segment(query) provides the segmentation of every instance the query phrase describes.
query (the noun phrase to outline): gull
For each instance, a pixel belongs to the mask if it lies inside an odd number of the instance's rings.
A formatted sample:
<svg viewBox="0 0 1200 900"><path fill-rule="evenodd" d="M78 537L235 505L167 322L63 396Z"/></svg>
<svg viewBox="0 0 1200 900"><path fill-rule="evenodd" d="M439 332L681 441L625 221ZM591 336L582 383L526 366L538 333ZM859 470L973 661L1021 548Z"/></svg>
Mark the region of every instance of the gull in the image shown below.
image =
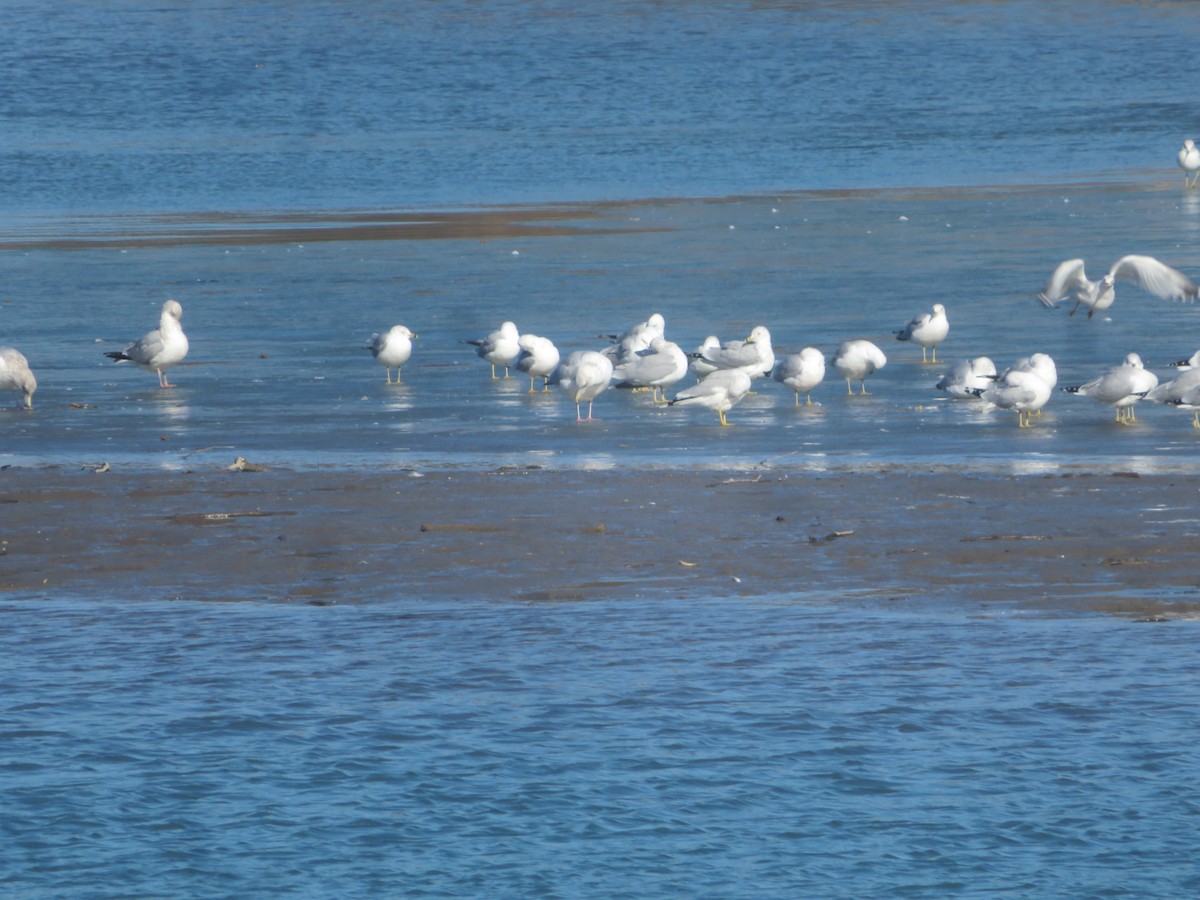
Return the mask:
<svg viewBox="0 0 1200 900"><path fill-rule="evenodd" d="M961 360L955 363L936 385L937 389L943 391L952 397L972 399L976 398L975 390L984 390L996 382L997 370L992 360L987 357L979 357L972 360Z"/></svg>
<svg viewBox="0 0 1200 900"><path fill-rule="evenodd" d="M1169 367L1179 369L1183 371L1200 368L1200 349L1186 359L1170 363Z"/></svg>
<svg viewBox="0 0 1200 900"><path fill-rule="evenodd" d="M1200 179L1200 150L1195 145L1193 139L1186 139L1177 155L1178 166L1185 172L1185 188L1195 187Z"/></svg>
<svg viewBox="0 0 1200 900"><path fill-rule="evenodd" d="M1053 390L1058 380L1056 364L1050 356L1044 353L1035 353L1028 357L1021 358L1006 370L1001 377L1002 378L1013 372L1032 372L1038 375Z"/></svg>
<svg viewBox="0 0 1200 900"><path fill-rule="evenodd" d="M1030 416L1035 412L1039 413L1052 394L1052 388L1036 371L1017 369L1010 369L990 387L982 390L976 389L972 393L998 408L1018 411L1018 428L1031 428Z"/></svg>
<svg viewBox="0 0 1200 900"><path fill-rule="evenodd" d="M492 368L492 379L497 380L496 367L501 364L505 370L505 378L509 377L509 365L520 352L518 329L512 321L504 321L498 330L492 332L482 339L464 341L476 347L476 355L489 362Z"/></svg>
<svg viewBox="0 0 1200 900"><path fill-rule="evenodd" d="M936 362L936 347L947 337L949 325L943 304L934 304L931 312L915 317L901 330L894 333L898 341L914 341L922 346L922 362ZM926 353L927 348L932 348L932 359L927 358Z"/></svg>
<svg viewBox="0 0 1200 900"><path fill-rule="evenodd" d="M1193 427L1200 430L1200 384L1192 386L1189 390L1182 392L1179 396L1165 401L1166 404L1193 411Z"/></svg>
<svg viewBox="0 0 1200 900"><path fill-rule="evenodd" d="M25 409L32 409L32 397L37 388L37 381L29 367L26 357L15 348L8 346L0 347L0 389L10 389L21 398L21 406Z"/></svg>
<svg viewBox="0 0 1200 900"><path fill-rule="evenodd" d="M516 363L517 368L530 376L530 386L529 393L535 393L535 380L539 377L543 379L543 392L549 391L549 379L560 363L560 353L551 340L547 338L527 333L520 336L518 343L521 351Z"/></svg>
<svg viewBox="0 0 1200 900"><path fill-rule="evenodd" d="M1193 411L1193 426L1200 430L1200 403L1197 403L1197 389L1200 389L1200 368L1182 367L1181 373L1173 379L1161 383L1146 393L1144 399L1157 403L1176 406Z"/></svg>
<svg viewBox="0 0 1200 900"><path fill-rule="evenodd" d="M739 370L754 378L770 373L775 364L775 356L772 345L770 331L764 326L756 326L745 340L725 342L718 347L703 348L690 355L693 359L697 359L714 367L718 370Z"/></svg>
<svg viewBox="0 0 1200 900"><path fill-rule="evenodd" d="M799 397L802 392L806 395L806 406L814 405L811 399L811 390L818 386L824 379L826 370L825 356L815 347L806 347L797 353L785 356L775 367L772 374L774 380L785 385L795 392L795 406L800 407Z"/></svg>
<svg viewBox="0 0 1200 900"><path fill-rule="evenodd" d="M574 351L559 367L556 374L556 380L560 387L572 397L577 407L577 421L593 421L592 404L595 398L609 386L614 371L611 360L600 352L592 351ZM589 414L586 420L581 415L580 406L583 401L588 401Z"/></svg>
<svg viewBox="0 0 1200 900"><path fill-rule="evenodd" d="M647 320L632 327L622 335L605 335L614 343L601 352L615 363L622 362L639 352L648 349L651 341L656 337L663 337L665 333L665 319L661 314L653 313Z"/></svg>
<svg viewBox="0 0 1200 900"><path fill-rule="evenodd" d="M1121 280L1136 284L1146 291L1164 299L1191 301L1196 298L1197 287L1187 276L1152 257L1140 255L1126 255L1117 260L1106 274L1096 281L1091 281L1086 277L1083 259L1070 259L1059 264L1037 297L1048 308L1052 308L1067 299L1074 299L1075 304L1068 315L1073 316L1081 305L1088 307L1088 317L1111 306L1115 298L1115 282ZM1074 290L1073 298L1067 296Z"/></svg>
<svg viewBox="0 0 1200 900"><path fill-rule="evenodd" d="M719 338L714 335L708 335L702 344L689 354L689 370L696 375L698 380L717 370L717 366L706 360L704 355L709 351L720 349L721 343Z"/></svg>
<svg viewBox="0 0 1200 900"><path fill-rule="evenodd" d="M1158 384L1158 377L1145 368L1139 354L1129 352L1121 365L1114 367L1103 375L1079 386L1062 388L1065 392L1091 397L1116 409L1116 421L1121 424L1130 424L1136 421L1132 407Z"/></svg>
<svg viewBox="0 0 1200 900"><path fill-rule="evenodd" d="M730 425L726 418L726 412L739 402L750 390L751 378L745 371L739 368L716 370L696 384L678 392L668 405L697 405L717 411L721 426Z"/></svg>
<svg viewBox="0 0 1200 900"><path fill-rule="evenodd" d="M666 402L665 389L682 379L688 371L688 358L678 345L661 337L654 337L647 349L634 355L614 368L613 377L614 383L638 389L651 388L654 403ZM663 395L660 402L659 395L660 390Z"/></svg>
<svg viewBox="0 0 1200 900"><path fill-rule="evenodd" d="M833 361L834 368L847 380L848 394L853 394L851 380L861 380L861 394L868 394L865 385L865 378L885 366L887 361L886 357L880 348L870 341L858 339L845 342L840 345Z"/></svg>
<svg viewBox="0 0 1200 900"><path fill-rule="evenodd" d="M186 357L189 347L188 340L181 327L182 308L180 303L170 298L162 306L159 328L148 333L137 341L130 344L121 351L105 352L106 356L119 363L129 361L158 375L160 389L176 387L167 380L166 371Z"/></svg>
<svg viewBox="0 0 1200 900"><path fill-rule="evenodd" d="M396 383L400 382L400 368L411 358L412 348L412 340L419 337L403 325L395 325L385 333L373 333L363 346L370 350L375 360L385 368L387 383L392 383L391 368L397 368Z"/></svg>

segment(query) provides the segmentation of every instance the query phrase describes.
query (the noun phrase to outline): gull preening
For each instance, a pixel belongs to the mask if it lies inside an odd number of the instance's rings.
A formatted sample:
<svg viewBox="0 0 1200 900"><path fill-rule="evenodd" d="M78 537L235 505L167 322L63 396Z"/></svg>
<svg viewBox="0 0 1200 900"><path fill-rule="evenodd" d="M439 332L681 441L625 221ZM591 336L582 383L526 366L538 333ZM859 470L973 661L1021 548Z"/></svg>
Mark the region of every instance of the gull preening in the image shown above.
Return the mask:
<svg viewBox="0 0 1200 900"><path fill-rule="evenodd" d="M1192 139L1186 139L1177 155L1177 164L1185 172L1185 188L1195 187L1200 179L1200 151Z"/></svg>
<svg viewBox="0 0 1200 900"><path fill-rule="evenodd" d="M1115 283L1119 280L1138 285L1144 290L1164 299L1191 301L1197 297L1197 287L1186 275L1150 256L1138 255L1126 255L1117 260L1105 275L1095 282L1087 279L1083 259L1070 259L1059 264L1049 278L1037 298L1049 309L1065 301L1075 300L1069 315L1073 316L1081 305L1088 308L1088 317L1111 306L1115 298Z"/></svg>
<svg viewBox="0 0 1200 900"><path fill-rule="evenodd" d="M823 381L826 371L826 361L822 352L813 347L806 347L797 353L788 355L778 362L773 371L772 376L775 381L785 385L795 393L795 407L800 407L799 397L802 392L806 395L805 406L812 406L811 391Z"/></svg>
<svg viewBox="0 0 1200 900"><path fill-rule="evenodd" d="M543 378L543 392L549 391L549 379L560 363L560 353L552 341L544 337L527 333L520 336L519 340L520 354L516 362L517 368L530 376L530 386L529 393L535 393L535 378Z"/></svg>
<svg viewBox="0 0 1200 900"><path fill-rule="evenodd" d="M498 330L492 332L482 339L464 341L476 347L476 355L491 364L493 381L497 379L496 366L503 366L505 371L504 378L509 378L509 365L520 354L519 333L515 324L510 321L504 321Z"/></svg>
<svg viewBox="0 0 1200 900"><path fill-rule="evenodd" d="M1122 363L1102 375L1082 385L1063 388L1065 392L1090 397L1115 408L1117 423L1130 424L1136 422L1133 406L1157 386L1158 377L1145 368L1140 356L1135 353L1128 353Z"/></svg>
<svg viewBox="0 0 1200 900"><path fill-rule="evenodd" d="M865 383L867 377L885 366L887 361L886 357L880 348L868 340L857 339L844 342L840 345L833 361L833 366L846 380L849 394L853 394L852 380L859 380L861 384L861 394L867 394Z"/></svg>
<svg viewBox="0 0 1200 900"><path fill-rule="evenodd" d="M683 378L688 373L688 357L678 345L660 336L653 339L648 348L633 355L614 367L613 378L615 384L636 389L651 389L654 403L666 402L665 390Z"/></svg>
<svg viewBox="0 0 1200 900"><path fill-rule="evenodd" d="M972 360L961 360L955 363L937 384L936 388L957 399L974 399L979 395L975 392L985 390L993 385L996 380L997 370L992 360L987 357L979 357Z"/></svg>
<svg viewBox="0 0 1200 900"><path fill-rule="evenodd" d="M363 346L370 350L376 362L385 367L387 383L392 383L391 368L397 369L396 382L399 383L401 367L410 359L412 351L412 340L419 337L403 325L395 325L384 333L373 333Z"/></svg>
<svg viewBox="0 0 1200 900"><path fill-rule="evenodd" d="M625 361L635 354L648 348L655 337L665 337L665 319L660 313L653 313L647 320L632 327L621 335L606 335L613 343L601 352L616 364Z"/></svg>
<svg viewBox="0 0 1200 900"><path fill-rule="evenodd" d="M717 370L718 367L705 358L708 352L716 350L722 346L718 337L710 334L695 350L688 354L689 362L689 370L700 379Z"/></svg>
<svg viewBox="0 0 1200 900"><path fill-rule="evenodd" d="M1200 349L1186 359L1170 363L1168 367L1180 369L1182 371L1200 368Z"/></svg>
<svg viewBox="0 0 1200 900"><path fill-rule="evenodd" d="M184 359L188 352L189 344L181 326L182 308L178 301L169 298L162 306L159 328L148 333L122 350L106 352L106 356L119 363L128 361L157 374L160 388L171 388L176 386L168 382L166 375L167 370Z"/></svg>
<svg viewBox="0 0 1200 900"><path fill-rule="evenodd" d="M920 344L922 348L922 363L936 362L936 346L945 339L948 333L949 325L944 307L941 303L933 305L931 312L914 317L905 327L894 333L898 341L910 341ZM927 349L932 349L932 358L928 358L926 354Z"/></svg>
<svg viewBox="0 0 1200 900"><path fill-rule="evenodd" d="M1057 381L1056 365L1047 354L1036 353L1029 357L1021 360L1005 371L991 386L981 390L976 389L971 392L997 408L1018 411L1018 428L1031 428L1031 416L1035 413L1039 414L1043 406L1048 402Z"/></svg>
<svg viewBox="0 0 1200 900"><path fill-rule="evenodd" d="M29 366L27 359L21 352L10 346L0 347L0 389L12 389L20 399L20 405L25 409L32 409L32 397L37 388L37 381Z"/></svg>
<svg viewBox="0 0 1200 900"><path fill-rule="evenodd" d="M741 368L719 369L710 374L696 384L681 391L670 401L670 405L698 405L716 411L722 426L729 426L726 413L750 391L751 377Z"/></svg>
<svg viewBox="0 0 1200 900"><path fill-rule="evenodd" d="M577 409L577 421L593 421L592 406L594 399L609 386L613 373L612 361L602 353L594 351L574 351L559 367L556 373L557 384L575 401ZM581 405L585 400L588 404L589 414L585 420L581 414Z"/></svg>
<svg viewBox="0 0 1200 900"><path fill-rule="evenodd" d="M1174 406L1193 411L1193 427L1200 429L1200 376L1200 368L1188 366L1177 366L1180 370L1180 374L1172 380L1161 383L1146 393L1145 399L1155 403Z"/></svg>
<svg viewBox="0 0 1200 900"><path fill-rule="evenodd" d="M745 340L726 342L715 347L703 346L689 356L711 367L715 370L739 370L744 372L751 378L769 374L775 365L775 356L772 345L770 331L764 326L756 326Z"/></svg>

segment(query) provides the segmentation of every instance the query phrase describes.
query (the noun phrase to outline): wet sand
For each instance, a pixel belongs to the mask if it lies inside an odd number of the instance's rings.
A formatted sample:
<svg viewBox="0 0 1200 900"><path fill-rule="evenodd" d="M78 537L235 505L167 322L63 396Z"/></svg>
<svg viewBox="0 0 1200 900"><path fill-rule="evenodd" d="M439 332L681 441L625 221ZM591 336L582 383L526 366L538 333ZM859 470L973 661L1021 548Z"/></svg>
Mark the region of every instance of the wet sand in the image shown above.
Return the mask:
<svg viewBox="0 0 1200 900"><path fill-rule="evenodd" d="M638 597L782 598L847 604L944 602L984 614L1003 610L1096 611L1138 618L1193 616L1200 611L1200 557L1196 553L1198 476L984 476L939 472L882 472L841 474L502 470L486 472L234 472L215 466L182 473L130 473L8 468L0 472L0 595L214 601L259 600L326 604L396 600L494 599L499 602L571 602Z"/></svg>

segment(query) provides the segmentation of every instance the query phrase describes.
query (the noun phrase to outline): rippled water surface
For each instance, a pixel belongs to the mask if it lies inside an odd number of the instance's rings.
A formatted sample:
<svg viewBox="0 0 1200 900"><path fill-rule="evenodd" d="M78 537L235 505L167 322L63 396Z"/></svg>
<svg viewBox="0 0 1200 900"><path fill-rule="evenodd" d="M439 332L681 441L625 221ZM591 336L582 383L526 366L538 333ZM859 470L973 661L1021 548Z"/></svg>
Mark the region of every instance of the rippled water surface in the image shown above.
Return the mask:
<svg viewBox="0 0 1200 900"><path fill-rule="evenodd" d="M818 598L717 603L700 600L517 606L470 601L441 607L391 595L365 607L313 607L9 602L2 607L5 866L6 895L144 896L705 896L1186 896L1200 888L1194 857L1197 700L1192 626L1022 615L1019 609L946 610L832 606Z"/></svg>
<svg viewBox="0 0 1200 900"><path fill-rule="evenodd" d="M108 464L127 472L226 465L237 454L288 469L571 468L969 469L997 473L1193 470L1200 438L1184 412L1148 408L1126 429L1099 403L1058 394L1027 432L1009 416L943 400L932 387L941 373L891 332L937 301L950 311L942 357L1054 355L1062 384L1079 384L1136 351L1159 373L1200 346L1199 312L1121 285L1114 308L1092 321L1040 309L1033 296L1057 261L1082 255L1093 277L1126 252L1153 254L1195 276L1200 192L1184 191L1174 152L1198 124L1186 76L1200 36L1200 8L1191 3L447 2L79 3L1 3L0 80L0 341L26 353L41 382L32 414L0 409L0 476L32 485L40 472ZM109 598L6 593L0 606L0 895L15 897L946 897L1184 897L1198 894L1195 621L1151 623L993 607L811 596L799 571L792 595L726 598L670 596L561 604L432 600L397 567L377 574L377 593L330 605L141 603L136 580ZM611 391L595 404L602 421L581 427L561 393L531 395L521 379L493 382L466 344L508 319L573 351L657 313L683 347L768 324L780 351L867 336L891 358L866 397L849 398L833 374L804 411L777 385L764 385L717 427L714 417ZM192 350L171 391L102 357L152 327L167 296L181 300ZM533 228L381 236L361 227L445 210L511 217L514 205ZM398 321L422 335L401 384L388 387L361 342Z"/></svg>

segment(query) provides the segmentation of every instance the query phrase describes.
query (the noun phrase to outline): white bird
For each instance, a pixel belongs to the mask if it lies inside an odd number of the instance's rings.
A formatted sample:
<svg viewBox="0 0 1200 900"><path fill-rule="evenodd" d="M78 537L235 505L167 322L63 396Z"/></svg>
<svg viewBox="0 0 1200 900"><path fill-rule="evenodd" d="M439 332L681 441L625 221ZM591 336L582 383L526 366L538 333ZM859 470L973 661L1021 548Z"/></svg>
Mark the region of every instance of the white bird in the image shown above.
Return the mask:
<svg viewBox="0 0 1200 900"><path fill-rule="evenodd" d="M936 362L936 347L947 337L949 325L943 304L934 304L931 312L915 317L901 330L894 333L898 341L914 341L922 346L922 362ZM926 350L932 348L932 359L927 358Z"/></svg>
<svg viewBox="0 0 1200 900"><path fill-rule="evenodd" d="M1160 383L1145 395L1145 399L1155 403L1175 406L1193 411L1193 426L1200 430L1200 393L1200 368L1183 368L1179 375L1169 381Z"/></svg>
<svg viewBox="0 0 1200 900"><path fill-rule="evenodd" d="M560 363L560 353L552 341L547 338L527 333L520 336L518 343L521 351L516 363L517 368L530 376L530 386L529 393L535 393L535 380L539 377L543 379L543 392L549 391L549 379Z"/></svg>
<svg viewBox="0 0 1200 900"><path fill-rule="evenodd" d="M623 362L638 352L648 349L652 339L665 336L665 319L660 313L653 313L647 320L632 327L622 335L606 335L614 343L601 352L615 363Z"/></svg>
<svg viewBox="0 0 1200 900"><path fill-rule="evenodd" d="M799 397L802 392L806 395L806 405L812 406L811 391L823 381L826 371L826 361L824 355L815 347L806 347L797 353L788 355L778 362L773 371L772 376L774 380L785 385L795 392L795 406L800 407Z"/></svg>
<svg viewBox="0 0 1200 900"><path fill-rule="evenodd" d="M1164 299L1191 301L1196 298L1197 287L1187 276L1152 257L1140 255L1126 255L1117 260L1106 274L1096 281L1087 279L1083 259L1070 259L1059 264L1049 278L1037 298L1049 309L1068 299L1076 301L1069 315L1073 316L1081 304L1088 308L1088 317L1111 306L1115 298L1115 283L1119 280L1138 285L1144 290ZM1073 297L1067 296L1073 291Z"/></svg>
<svg viewBox="0 0 1200 900"><path fill-rule="evenodd" d="M592 421L592 405L595 398L609 386L613 372L612 361L600 352L592 351L574 351L559 367L556 373L556 379L559 386L571 396L577 407L577 421ZM589 414L586 420L581 416L580 406L583 401L588 402Z"/></svg>
<svg viewBox="0 0 1200 900"><path fill-rule="evenodd" d="M1170 405L1185 409L1193 412L1193 427L1200 430L1200 383L1190 389L1171 399L1165 401L1165 405Z"/></svg>
<svg viewBox="0 0 1200 900"><path fill-rule="evenodd" d="M714 335L708 335L702 344L689 354L689 370L700 379L717 370L716 366L705 359L706 352L720 348L721 343L718 337Z"/></svg>
<svg viewBox="0 0 1200 900"><path fill-rule="evenodd" d="M718 347L697 350L691 357L713 366L718 370L741 370L752 378L770 374L775 364L775 356L772 345L770 331L764 326L756 326L745 340L725 342Z"/></svg>
<svg viewBox="0 0 1200 900"><path fill-rule="evenodd" d="M865 385L865 378L884 367L887 361L886 357L880 348L870 341L858 339L847 341L841 344L833 360L833 367L847 380L848 394L853 394L851 380L861 380L861 394L868 394Z"/></svg>
<svg viewBox="0 0 1200 900"><path fill-rule="evenodd" d="M640 389L651 388L654 403L666 402L665 389L682 379L688 372L688 357L678 345L661 337L655 337L647 348L614 367L613 377L614 383ZM661 402L658 397L660 390L663 394Z"/></svg>
<svg viewBox="0 0 1200 900"><path fill-rule="evenodd" d="M1140 399L1157 386L1159 378L1145 368L1139 354L1129 353L1122 364L1112 368L1105 374L1082 385L1062 389L1068 393L1087 396L1114 407L1116 411L1116 422L1128 425L1136 421L1132 408Z"/></svg>
<svg viewBox="0 0 1200 900"><path fill-rule="evenodd" d="M1005 377L1012 372L1032 372L1040 377L1052 390L1056 387L1058 380L1057 369L1054 360L1046 353L1035 353L1028 357L1021 358L1002 374L1001 378Z"/></svg>
<svg viewBox="0 0 1200 900"><path fill-rule="evenodd" d="M1198 368L1200 368L1200 349L1186 359L1177 361L1169 364L1169 367L1178 369L1182 371Z"/></svg>
<svg viewBox="0 0 1200 900"><path fill-rule="evenodd" d="M181 326L182 308L180 303L170 298L162 306L159 328L148 333L137 341L130 344L121 351L105 352L106 356L119 363L129 361L138 366L157 373L160 388L171 388L176 386L169 383L166 376L167 370L184 359L188 352L189 344Z"/></svg>
<svg viewBox="0 0 1200 900"><path fill-rule="evenodd" d="M1193 139L1186 139L1177 155L1178 166L1185 172L1185 188L1195 187L1200 179L1200 150L1195 145Z"/></svg>
<svg viewBox="0 0 1200 900"><path fill-rule="evenodd" d="M943 391L954 398L974 399L978 396L974 391L988 389L996 380L997 370L992 360L987 357L979 357L972 360L961 360L955 363L936 385L937 389Z"/></svg>
<svg viewBox="0 0 1200 900"><path fill-rule="evenodd" d="M670 401L670 405L698 405L716 411L722 426L727 426L726 413L750 391L751 383L750 377L743 369L721 369L710 374L696 384L682 390Z"/></svg>
<svg viewBox="0 0 1200 900"><path fill-rule="evenodd" d="M1036 371L1015 368L1009 370L990 387L977 392L977 396L998 408L1018 411L1018 428L1027 428L1031 426L1030 418L1033 413L1039 413L1052 394L1052 387Z"/></svg>
<svg viewBox="0 0 1200 900"><path fill-rule="evenodd" d="M400 368L411 358L412 348L412 340L419 337L403 325L395 325L385 333L373 333L363 346L370 350L375 360L385 368L387 383L392 383L391 368L397 368L396 383L400 382Z"/></svg>
<svg viewBox="0 0 1200 900"><path fill-rule="evenodd" d="M32 397L37 388L37 382L24 355L12 346L0 347L0 389L10 389L21 398L21 406L26 409L32 409Z"/></svg>
<svg viewBox="0 0 1200 900"><path fill-rule="evenodd" d="M510 321L504 321L498 330L492 332L482 339L464 341L476 347L476 355L489 362L492 368L492 379L496 380L496 366L503 366L505 370L505 379L509 377L509 365L520 352L519 333L515 324Z"/></svg>

